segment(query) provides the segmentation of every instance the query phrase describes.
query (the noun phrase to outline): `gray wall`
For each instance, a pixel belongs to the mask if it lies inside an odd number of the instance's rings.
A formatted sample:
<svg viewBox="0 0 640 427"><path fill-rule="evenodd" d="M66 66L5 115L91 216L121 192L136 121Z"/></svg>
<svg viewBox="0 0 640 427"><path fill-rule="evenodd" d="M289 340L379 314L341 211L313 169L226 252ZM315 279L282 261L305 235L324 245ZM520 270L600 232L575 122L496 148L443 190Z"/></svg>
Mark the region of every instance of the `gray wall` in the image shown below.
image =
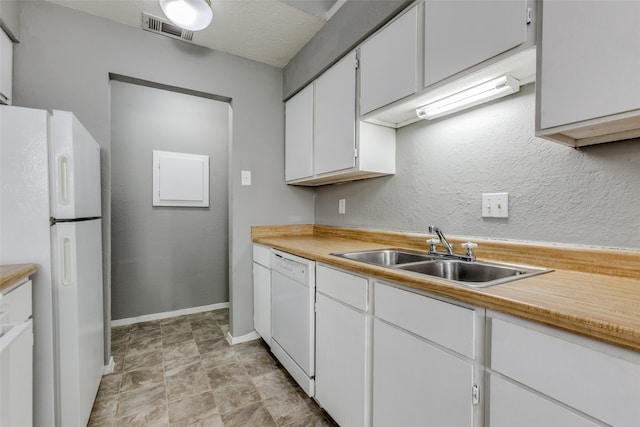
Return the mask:
<svg viewBox="0 0 640 427"><path fill-rule="evenodd" d="M28 1L22 4L21 43L15 46L14 81L14 100L16 105L74 111L102 147L106 319L110 311L110 251L111 179L109 174L111 159L109 72L232 98L232 140L230 170L230 261L231 334L237 336L252 332L252 282L250 226L256 224L293 223L309 223L314 221L314 192L308 189L287 187L284 183L284 119L282 99L282 70L224 53L195 46L46 2ZM240 187L240 170L253 170L253 183L252 187Z"/></svg>
<svg viewBox="0 0 640 427"><path fill-rule="evenodd" d="M111 81L111 102L112 250L112 320L206 305L228 301L228 183L229 121L230 107L228 103L160 89L116 81ZM209 155L209 186L210 202L207 208L152 207L152 154L153 150Z"/></svg>
<svg viewBox="0 0 640 427"><path fill-rule="evenodd" d="M640 145L638 140L597 145L577 150L534 137L534 120L535 102L533 85L529 85L511 97L452 116L433 121L423 121L397 130L397 174L393 176L318 188L315 221L320 224L418 232L426 232L427 225L439 225L447 234L593 245L640 249ZM481 196L482 192L509 192L509 219L481 218ZM337 214L339 198L346 198L346 215Z"/></svg>
<svg viewBox="0 0 640 427"><path fill-rule="evenodd" d="M411 0L350 0L345 3L329 21L300 51L287 65L284 69L284 99L288 98L311 81L343 55L352 49L361 41L383 25L405 6L411 3Z"/></svg>

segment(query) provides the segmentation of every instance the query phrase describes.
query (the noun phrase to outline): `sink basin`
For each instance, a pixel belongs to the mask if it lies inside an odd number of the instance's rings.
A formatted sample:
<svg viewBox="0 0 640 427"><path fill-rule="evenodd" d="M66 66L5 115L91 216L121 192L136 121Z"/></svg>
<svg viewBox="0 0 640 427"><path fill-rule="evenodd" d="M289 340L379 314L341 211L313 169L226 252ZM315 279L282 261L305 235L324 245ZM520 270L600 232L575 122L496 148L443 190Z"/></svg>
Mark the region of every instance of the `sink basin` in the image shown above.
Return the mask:
<svg viewBox="0 0 640 427"><path fill-rule="evenodd" d="M383 266L394 266L425 261L430 261L437 258L423 253L422 253L396 249L383 249L381 250L373 250L353 252L343 253L333 253L333 255L361 262Z"/></svg>
<svg viewBox="0 0 640 427"><path fill-rule="evenodd" d="M456 260L437 260L439 261L424 262L398 266L398 269L441 278L472 287L487 287L540 274L551 271L552 270L506 264L499 264L480 262L471 262Z"/></svg>

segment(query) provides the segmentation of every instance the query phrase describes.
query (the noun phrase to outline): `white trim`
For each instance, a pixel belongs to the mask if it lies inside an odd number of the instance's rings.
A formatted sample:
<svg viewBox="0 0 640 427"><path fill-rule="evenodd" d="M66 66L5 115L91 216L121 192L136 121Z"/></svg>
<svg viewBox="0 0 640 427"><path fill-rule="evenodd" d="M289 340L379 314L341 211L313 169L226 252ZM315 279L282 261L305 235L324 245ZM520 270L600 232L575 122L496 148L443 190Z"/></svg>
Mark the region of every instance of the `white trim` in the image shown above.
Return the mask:
<svg viewBox="0 0 640 427"><path fill-rule="evenodd" d="M113 320L111 322L111 327L128 325L147 321L158 320L189 314L193 314L203 312L228 308L230 306L229 302L224 302L205 306L195 307L177 310L169 312L157 313L130 318Z"/></svg>
<svg viewBox="0 0 640 427"><path fill-rule="evenodd" d="M253 331L249 333L238 337L233 337L230 332L227 332L227 336L226 338L229 344L233 346L234 345L255 340L261 338L261 336L255 331Z"/></svg>
<svg viewBox="0 0 640 427"><path fill-rule="evenodd" d="M105 375L113 373L115 369L115 364L113 356L111 356L108 364L103 367L103 375Z"/></svg>
<svg viewBox="0 0 640 427"><path fill-rule="evenodd" d="M335 13L345 4L347 0L337 0L335 4L327 11L325 19L327 21L332 18Z"/></svg>

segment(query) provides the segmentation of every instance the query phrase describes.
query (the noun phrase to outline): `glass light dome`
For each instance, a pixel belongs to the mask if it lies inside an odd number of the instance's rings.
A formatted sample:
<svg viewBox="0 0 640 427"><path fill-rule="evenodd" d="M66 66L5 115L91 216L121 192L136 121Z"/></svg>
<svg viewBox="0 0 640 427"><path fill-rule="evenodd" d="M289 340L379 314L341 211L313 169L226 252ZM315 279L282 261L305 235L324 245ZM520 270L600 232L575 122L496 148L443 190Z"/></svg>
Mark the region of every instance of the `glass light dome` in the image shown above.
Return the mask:
<svg viewBox="0 0 640 427"><path fill-rule="evenodd" d="M169 20L176 25L184 29L192 31L198 31L204 29L211 23L213 14L211 7L211 0L159 0L160 5L162 10Z"/></svg>

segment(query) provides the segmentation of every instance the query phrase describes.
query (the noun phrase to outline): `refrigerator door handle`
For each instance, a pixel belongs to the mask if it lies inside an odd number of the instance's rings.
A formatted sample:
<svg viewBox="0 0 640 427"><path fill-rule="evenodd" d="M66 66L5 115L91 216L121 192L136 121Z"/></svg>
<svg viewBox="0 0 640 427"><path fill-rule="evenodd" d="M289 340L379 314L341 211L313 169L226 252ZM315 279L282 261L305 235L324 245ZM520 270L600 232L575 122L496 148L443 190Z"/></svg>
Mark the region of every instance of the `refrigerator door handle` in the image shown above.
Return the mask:
<svg viewBox="0 0 640 427"><path fill-rule="evenodd" d="M60 204L65 206L69 204L69 192L70 188L69 175L69 161L67 157L62 155L58 157L58 173L59 189L58 200Z"/></svg>
<svg viewBox="0 0 640 427"><path fill-rule="evenodd" d="M73 270L72 259L72 245L71 238L66 237L62 239L61 261L62 283L64 286L68 286L72 284L72 274Z"/></svg>

